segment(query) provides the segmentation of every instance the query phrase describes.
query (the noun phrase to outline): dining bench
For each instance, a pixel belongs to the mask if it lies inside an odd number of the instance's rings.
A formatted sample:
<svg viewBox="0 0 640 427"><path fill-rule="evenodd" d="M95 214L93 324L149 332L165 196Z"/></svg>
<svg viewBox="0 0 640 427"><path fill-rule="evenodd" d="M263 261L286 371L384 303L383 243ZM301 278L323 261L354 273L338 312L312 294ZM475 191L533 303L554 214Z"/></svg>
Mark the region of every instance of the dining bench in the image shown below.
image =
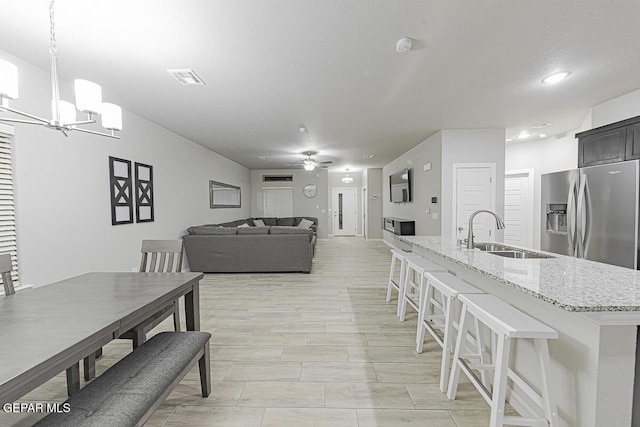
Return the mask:
<svg viewBox="0 0 640 427"><path fill-rule="evenodd" d="M211 389L209 348L210 333L197 331L162 332L154 336L89 383L76 394L67 399L70 409L69 413L59 412L49 414L38 422L35 426L72 426L97 427L136 426L143 425L190 370L198 362L199 366L202 396L209 396Z"/></svg>

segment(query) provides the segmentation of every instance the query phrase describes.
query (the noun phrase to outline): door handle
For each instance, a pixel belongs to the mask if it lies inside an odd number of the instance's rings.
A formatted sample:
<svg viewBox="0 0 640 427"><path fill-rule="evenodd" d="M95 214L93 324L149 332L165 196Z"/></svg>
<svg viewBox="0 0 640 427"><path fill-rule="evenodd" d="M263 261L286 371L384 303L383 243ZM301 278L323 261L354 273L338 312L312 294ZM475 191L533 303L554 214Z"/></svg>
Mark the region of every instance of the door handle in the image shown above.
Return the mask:
<svg viewBox="0 0 640 427"><path fill-rule="evenodd" d="M458 232L459 230L460 232L464 230L465 229L461 226L459 226L458 228Z"/></svg>
<svg viewBox="0 0 640 427"><path fill-rule="evenodd" d="M585 249L587 221L586 208L585 204L586 200L585 195L586 191L587 179L585 175L583 180L581 180L578 192L577 213L577 218L576 225L577 231L576 236L578 252L577 255L580 259L585 257Z"/></svg>
<svg viewBox="0 0 640 427"><path fill-rule="evenodd" d="M576 214L575 207L577 194L576 181L575 177L571 182L568 194L567 207L567 235L569 246L569 251L571 256L576 256L576 237L577 233L576 226Z"/></svg>

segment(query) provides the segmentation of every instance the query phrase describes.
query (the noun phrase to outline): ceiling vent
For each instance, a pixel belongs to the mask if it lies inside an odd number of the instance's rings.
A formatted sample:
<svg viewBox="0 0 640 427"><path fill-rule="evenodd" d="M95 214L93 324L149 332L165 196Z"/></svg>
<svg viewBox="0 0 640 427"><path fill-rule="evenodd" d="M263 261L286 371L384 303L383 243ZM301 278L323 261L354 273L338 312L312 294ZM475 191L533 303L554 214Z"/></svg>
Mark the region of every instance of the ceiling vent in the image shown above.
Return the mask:
<svg viewBox="0 0 640 427"><path fill-rule="evenodd" d="M167 70L181 85L206 85L197 75L193 70L189 69L169 69Z"/></svg>
<svg viewBox="0 0 640 427"><path fill-rule="evenodd" d="M263 175L263 182L292 182L293 180L293 175Z"/></svg>

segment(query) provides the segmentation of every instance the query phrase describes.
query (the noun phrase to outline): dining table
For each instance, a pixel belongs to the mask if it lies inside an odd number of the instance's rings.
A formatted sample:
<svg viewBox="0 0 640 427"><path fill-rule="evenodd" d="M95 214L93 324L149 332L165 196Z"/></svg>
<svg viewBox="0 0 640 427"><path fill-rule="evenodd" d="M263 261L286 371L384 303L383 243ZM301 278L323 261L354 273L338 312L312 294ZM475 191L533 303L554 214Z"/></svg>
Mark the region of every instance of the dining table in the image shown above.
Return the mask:
<svg viewBox="0 0 640 427"><path fill-rule="evenodd" d="M70 395L80 389L79 363L83 358L88 357L127 330L152 316L184 295L186 326L187 330L200 330L199 283L204 275L200 273L151 273L91 272L50 284L25 290L0 299L0 405L13 402L66 369Z"/></svg>

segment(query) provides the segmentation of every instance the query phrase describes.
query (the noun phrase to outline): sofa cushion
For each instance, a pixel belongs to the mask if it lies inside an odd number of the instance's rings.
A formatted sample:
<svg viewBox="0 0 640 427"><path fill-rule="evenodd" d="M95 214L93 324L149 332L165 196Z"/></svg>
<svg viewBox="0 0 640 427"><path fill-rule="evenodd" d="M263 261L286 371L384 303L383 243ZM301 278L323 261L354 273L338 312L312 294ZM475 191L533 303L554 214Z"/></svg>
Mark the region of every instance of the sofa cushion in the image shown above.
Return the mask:
<svg viewBox="0 0 640 427"><path fill-rule="evenodd" d="M245 222L246 223L243 223L237 226L237 228L247 228L251 226L249 224Z"/></svg>
<svg viewBox="0 0 640 427"><path fill-rule="evenodd" d="M255 227L265 227L266 225L263 220L259 219L254 219L253 222Z"/></svg>
<svg viewBox="0 0 640 427"><path fill-rule="evenodd" d="M265 234L269 234L269 227L261 227L257 226L255 227L238 227L237 232L238 235L248 235Z"/></svg>
<svg viewBox="0 0 640 427"><path fill-rule="evenodd" d="M267 217L265 218L255 218L257 219L261 219L267 227L268 226L274 226L278 225L277 222L277 218L273 217Z"/></svg>
<svg viewBox="0 0 640 427"><path fill-rule="evenodd" d="M294 218L292 217L286 217L282 218L277 218L277 226L294 226Z"/></svg>
<svg viewBox="0 0 640 427"><path fill-rule="evenodd" d="M237 228L233 227L224 227L220 226L216 227L208 226L196 226L188 228L188 234L197 235L235 235L237 232Z"/></svg>
<svg viewBox="0 0 640 427"><path fill-rule="evenodd" d="M311 229L311 226L314 224L313 221L308 220L303 218L299 223L298 226L298 228L307 229Z"/></svg>

